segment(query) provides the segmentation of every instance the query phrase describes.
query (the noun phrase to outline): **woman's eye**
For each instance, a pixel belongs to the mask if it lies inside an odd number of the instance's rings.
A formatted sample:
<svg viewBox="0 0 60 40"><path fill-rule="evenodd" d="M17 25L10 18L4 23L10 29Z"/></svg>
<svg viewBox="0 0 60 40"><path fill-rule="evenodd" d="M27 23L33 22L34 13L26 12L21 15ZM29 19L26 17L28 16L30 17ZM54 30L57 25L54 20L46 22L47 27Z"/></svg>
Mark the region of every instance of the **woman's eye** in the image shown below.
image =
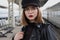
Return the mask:
<svg viewBox="0 0 60 40"><path fill-rule="evenodd" d="M25 10L29 10L27 7Z"/></svg>

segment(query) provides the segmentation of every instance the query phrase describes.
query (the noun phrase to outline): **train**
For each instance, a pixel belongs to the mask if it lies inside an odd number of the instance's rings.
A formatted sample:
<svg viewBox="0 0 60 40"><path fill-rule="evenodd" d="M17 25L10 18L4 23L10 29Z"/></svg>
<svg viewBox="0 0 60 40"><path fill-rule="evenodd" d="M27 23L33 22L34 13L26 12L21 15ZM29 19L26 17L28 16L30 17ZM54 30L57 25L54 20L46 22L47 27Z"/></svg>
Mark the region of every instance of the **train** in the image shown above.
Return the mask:
<svg viewBox="0 0 60 40"><path fill-rule="evenodd" d="M55 11L49 12L45 11L43 14L43 17L49 21L53 24L57 26L59 29L60 27L60 11Z"/></svg>

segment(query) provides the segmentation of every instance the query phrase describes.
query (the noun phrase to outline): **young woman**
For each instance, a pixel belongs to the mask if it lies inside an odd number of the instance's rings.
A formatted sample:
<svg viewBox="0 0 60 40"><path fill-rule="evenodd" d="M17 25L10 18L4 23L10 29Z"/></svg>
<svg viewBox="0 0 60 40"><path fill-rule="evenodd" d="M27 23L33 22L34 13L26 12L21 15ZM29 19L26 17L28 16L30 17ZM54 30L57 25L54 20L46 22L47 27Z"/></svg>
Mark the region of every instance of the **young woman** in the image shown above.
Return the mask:
<svg viewBox="0 0 60 40"><path fill-rule="evenodd" d="M54 37L56 36L54 35L50 24L45 24L41 14L41 12L39 8L40 8L40 1L38 0L22 0L22 9L23 7L22 20L21 21L23 26L22 31L16 34L14 38L14 40L58 40Z"/></svg>

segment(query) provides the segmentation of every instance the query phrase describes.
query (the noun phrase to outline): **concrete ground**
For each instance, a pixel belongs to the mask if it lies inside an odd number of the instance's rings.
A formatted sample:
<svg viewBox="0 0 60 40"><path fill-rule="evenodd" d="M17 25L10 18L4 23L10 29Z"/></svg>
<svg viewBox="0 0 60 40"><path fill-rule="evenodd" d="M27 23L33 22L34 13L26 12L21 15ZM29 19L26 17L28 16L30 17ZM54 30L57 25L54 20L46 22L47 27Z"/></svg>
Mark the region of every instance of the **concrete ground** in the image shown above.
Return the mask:
<svg viewBox="0 0 60 40"><path fill-rule="evenodd" d="M19 27L15 27L13 31L12 32L14 33L7 33L6 36L8 37L0 37L0 40L12 40L12 38L15 34L21 30L21 29L20 25Z"/></svg>

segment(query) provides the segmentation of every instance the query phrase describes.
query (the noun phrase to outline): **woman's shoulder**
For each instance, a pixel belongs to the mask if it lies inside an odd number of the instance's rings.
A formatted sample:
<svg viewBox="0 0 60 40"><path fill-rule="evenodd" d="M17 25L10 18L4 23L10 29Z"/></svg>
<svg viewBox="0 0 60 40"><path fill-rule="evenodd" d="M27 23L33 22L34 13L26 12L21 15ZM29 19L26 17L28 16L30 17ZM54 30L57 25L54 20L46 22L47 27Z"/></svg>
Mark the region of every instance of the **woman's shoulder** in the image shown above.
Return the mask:
<svg viewBox="0 0 60 40"><path fill-rule="evenodd" d="M43 27L47 29L52 29L54 26L52 24L48 23L46 23L42 24Z"/></svg>
<svg viewBox="0 0 60 40"><path fill-rule="evenodd" d="M42 28L47 28L51 26L51 24L49 23L42 23L38 25L41 25Z"/></svg>
<svg viewBox="0 0 60 40"><path fill-rule="evenodd" d="M41 25L48 26L52 24L49 23L44 23Z"/></svg>
<svg viewBox="0 0 60 40"><path fill-rule="evenodd" d="M44 26L48 26L52 24L48 23L39 23L38 25Z"/></svg>

